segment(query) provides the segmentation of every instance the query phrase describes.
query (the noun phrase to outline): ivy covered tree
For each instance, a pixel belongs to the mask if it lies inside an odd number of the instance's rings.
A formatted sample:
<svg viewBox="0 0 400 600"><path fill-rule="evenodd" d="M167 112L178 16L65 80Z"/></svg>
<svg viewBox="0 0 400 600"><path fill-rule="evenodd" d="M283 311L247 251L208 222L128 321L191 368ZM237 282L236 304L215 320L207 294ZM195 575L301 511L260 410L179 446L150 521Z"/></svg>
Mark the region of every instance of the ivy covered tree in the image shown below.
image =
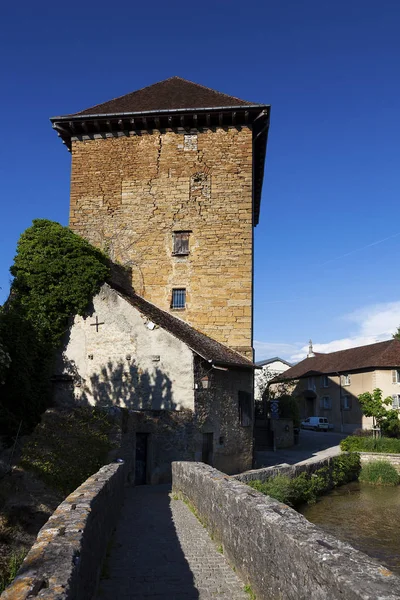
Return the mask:
<svg viewBox="0 0 400 600"><path fill-rule="evenodd" d="M11 273L14 277L9 298L0 311L0 340L4 340L10 360L1 390L0 411L0 422L5 430L0 433L12 433L21 420L26 431L35 425L43 411L50 403L50 380L55 352L60 346L70 320L76 314L83 315L88 308L91 300L108 277L109 271L107 258L97 249L66 227L52 221L39 219L33 221L33 225L21 235Z"/></svg>

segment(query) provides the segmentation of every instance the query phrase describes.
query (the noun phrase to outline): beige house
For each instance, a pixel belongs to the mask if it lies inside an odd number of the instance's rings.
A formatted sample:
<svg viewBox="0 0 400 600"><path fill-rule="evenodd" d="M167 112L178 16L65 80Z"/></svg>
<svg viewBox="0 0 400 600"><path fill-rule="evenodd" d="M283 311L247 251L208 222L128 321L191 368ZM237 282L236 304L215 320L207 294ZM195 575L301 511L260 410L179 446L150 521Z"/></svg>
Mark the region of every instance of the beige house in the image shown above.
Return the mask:
<svg viewBox="0 0 400 600"><path fill-rule="evenodd" d="M371 392L376 388L381 388L384 398L391 396L393 408L400 408L400 341L393 339L387 341L325 354L313 352L311 342L308 357L285 372L284 377L286 384L299 401L301 419L313 416L324 416L333 424L335 430L350 433L357 428L372 428L372 418L368 418L363 415L358 401L358 395L364 392ZM275 380L274 387L279 384Z"/></svg>

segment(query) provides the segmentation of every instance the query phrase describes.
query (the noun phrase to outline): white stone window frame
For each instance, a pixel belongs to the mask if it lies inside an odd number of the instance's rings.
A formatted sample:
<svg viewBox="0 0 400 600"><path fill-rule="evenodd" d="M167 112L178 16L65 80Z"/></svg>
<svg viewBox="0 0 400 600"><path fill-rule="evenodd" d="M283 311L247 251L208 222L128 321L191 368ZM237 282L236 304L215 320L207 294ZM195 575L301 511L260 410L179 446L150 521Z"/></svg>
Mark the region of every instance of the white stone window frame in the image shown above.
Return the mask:
<svg viewBox="0 0 400 600"><path fill-rule="evenodd" d="M393 394L392 397L392 409L396 410L400 410L400 394Z"/></svg>
<svg viewBox="0 0 400 600"><path fill-rule="evenodd" d="M392 383L395 384L400 384L400 369L396 369L392 370Z"/></svg>
<svg viewBox="0 0 400 600"><path fill-rule="evenodd" d="M342 385L343 387L347 387L351 385L351 375L349 374L344 374L340 377L342 377Z"/></svg>

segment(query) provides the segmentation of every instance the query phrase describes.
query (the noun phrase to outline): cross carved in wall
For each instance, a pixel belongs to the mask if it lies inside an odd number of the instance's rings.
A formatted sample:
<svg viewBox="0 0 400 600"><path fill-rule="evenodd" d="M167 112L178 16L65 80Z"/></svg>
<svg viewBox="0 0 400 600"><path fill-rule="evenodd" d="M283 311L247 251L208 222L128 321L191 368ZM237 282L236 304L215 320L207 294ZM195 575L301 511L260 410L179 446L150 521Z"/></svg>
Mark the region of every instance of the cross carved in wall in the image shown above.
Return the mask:
<svg viewBox="0 0 400 600"><path fill-rule="evenodd" d="M105 322L100 322L98 321L98 317L96 314L96 319L95 323L90 324L90 326L95 326L96 328L96 332L98 332L99 325L105 324L103 323Z"/></svg>

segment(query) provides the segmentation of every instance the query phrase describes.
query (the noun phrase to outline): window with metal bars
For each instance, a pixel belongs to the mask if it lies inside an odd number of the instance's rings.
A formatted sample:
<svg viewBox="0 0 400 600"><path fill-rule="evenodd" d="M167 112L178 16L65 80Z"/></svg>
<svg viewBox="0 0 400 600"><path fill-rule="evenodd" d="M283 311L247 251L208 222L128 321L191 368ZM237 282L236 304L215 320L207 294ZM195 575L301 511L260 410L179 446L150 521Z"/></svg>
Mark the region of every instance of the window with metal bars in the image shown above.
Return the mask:
<svg viewBox="0 0 400 600"><path fill-rule="evenodd" d="M178 309L184 309L186 304L186 289L182 288L178 288L180 289L173 289L172 291L171 308Z"/></svg>
<svg viewBox="0 0 400 600"><path fill-rule="evenodd" d="M189 254L189 237L190 231L183 231L181 232L173 232L173 255L182 256Z"/></svg>

